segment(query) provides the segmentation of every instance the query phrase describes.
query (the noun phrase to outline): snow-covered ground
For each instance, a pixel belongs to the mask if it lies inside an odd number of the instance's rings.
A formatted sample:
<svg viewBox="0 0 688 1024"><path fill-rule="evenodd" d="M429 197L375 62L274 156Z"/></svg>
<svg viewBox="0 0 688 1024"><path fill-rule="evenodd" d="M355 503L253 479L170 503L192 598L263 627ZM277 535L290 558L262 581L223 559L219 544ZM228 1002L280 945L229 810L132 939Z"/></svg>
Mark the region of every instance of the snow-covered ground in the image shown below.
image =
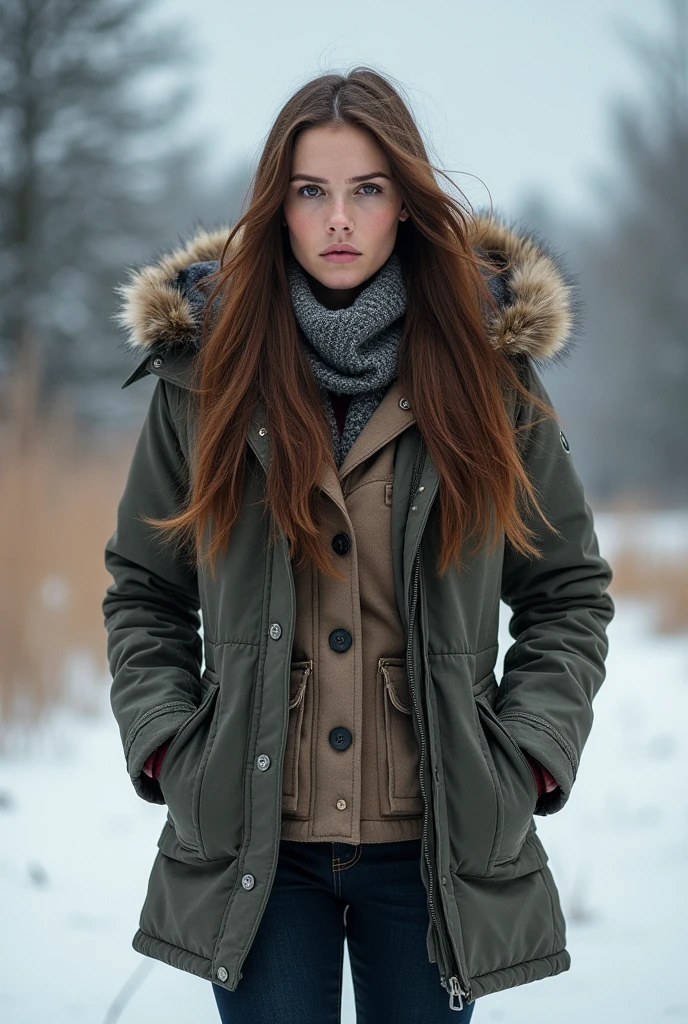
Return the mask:
<svg viewBox="0 0 688 1024"><path fill-rule="evenodd" d="M595 702L595 721L572 796L561 813L536 820L567 915L572 969L562 975L477 1000L473 1021L515 1024L645 1023L688 1021L688 993L683 985L688 943L688 744L684 724L688 719L688 636L658 637L651 632L652 611L639 603L617 600L617 614L611 626L607 678ZM0 1020L5 1024L209 1024L219 1019L209 983L137 954L130 946L166 809L139 801L130 785L104 685L100 713L89 719L65 713L55 717L39 743L0 759ZM597 529L603 551L613 564L614 523L600 516ZM353 992L347 973L343 1001L342 1024L355 1024ZM508 610L503 610L502 655L512 641L506 630Z"/></svg>

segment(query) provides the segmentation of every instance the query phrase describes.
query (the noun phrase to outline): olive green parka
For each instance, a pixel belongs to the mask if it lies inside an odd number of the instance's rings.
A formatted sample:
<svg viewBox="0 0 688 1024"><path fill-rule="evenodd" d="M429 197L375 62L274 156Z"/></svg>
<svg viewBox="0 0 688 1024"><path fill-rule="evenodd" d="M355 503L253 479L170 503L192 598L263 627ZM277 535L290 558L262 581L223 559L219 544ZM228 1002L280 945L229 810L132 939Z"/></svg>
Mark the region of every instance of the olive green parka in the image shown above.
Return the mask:
<svg viewBox="0 0 688 1024"><path fill-rule="evenodd" d="M198 341L202 297L194 282L216 267L228 232L203 230L184 246L130 272L118 318L140 360L123 387L151 372L157 379L118 508L116 529L107 542L104 562L113 579L102 602L112 683L111 699L131 780L140 797L169 807L133 944L138 951L235 991L270 893L279 851L282 784L295 615L293 574L285 538L270 547L268 517L260 514L271 449L267 409L258 401L247 440L247 475L241 515L213 582L204 566L192 571L140 516L167 517L178 509L193 476L193 419L188 389ZM406 657L424 810L420 869L428 900L427 952L454 1008L487 994L558 974L570 968L563 908L533 816L560 812L570 797L593 720L592 702L605 677L607 627L613 616L610 566L600 554L592 517L566 438L555 420L533 413L512 395L509 407L513 421L529 425L522 436L522 458L558 537L535 514L528 519L544 557L524 558L503 539L494 552L467 555L464 568L436 577L438 473L415 423L400 435L394 466L392 537L395 592L406 635ZM500 312L488 325L490 340L513 358L530 389L550 400L538 370L568 353L577 328L579 301L562 259L537 238L492 215L479 213L473 245L498 261L504 253L513 261L506 277L490 279ZM500 600L509 605L511 645L505 653L503 678L495 678ZM530 753L558 779L559 789L539 797L524 751ZM148 754L172 736L159 783L141 772Z"/></svg>

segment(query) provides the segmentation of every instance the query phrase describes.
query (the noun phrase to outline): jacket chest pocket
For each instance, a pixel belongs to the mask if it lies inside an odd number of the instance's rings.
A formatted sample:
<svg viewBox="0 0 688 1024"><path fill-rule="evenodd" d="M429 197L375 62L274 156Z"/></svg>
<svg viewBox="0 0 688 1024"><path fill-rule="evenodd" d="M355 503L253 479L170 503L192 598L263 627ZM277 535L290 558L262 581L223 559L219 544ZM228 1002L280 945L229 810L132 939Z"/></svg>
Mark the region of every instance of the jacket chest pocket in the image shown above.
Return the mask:
<svg viewBox="0 0 688 1024"><path fill-rule="evenodd" d="M381 814L398 815L414 815L423 811L419 774L419 749L413 726L411 701L405 659L401 657L381 657L378 661L378 710L380 714L378 730L378 767Z"/></svg>
<svg viewBox="0 0 688 1024"><path fill-rule="evenodd" d="M286 744L283 765L282 788L282 810L290 817L307 818L309 809L312 733L312 718L309 681L312 677L313 660L303 660L291 662L290 675L289 714Z"/></svg>

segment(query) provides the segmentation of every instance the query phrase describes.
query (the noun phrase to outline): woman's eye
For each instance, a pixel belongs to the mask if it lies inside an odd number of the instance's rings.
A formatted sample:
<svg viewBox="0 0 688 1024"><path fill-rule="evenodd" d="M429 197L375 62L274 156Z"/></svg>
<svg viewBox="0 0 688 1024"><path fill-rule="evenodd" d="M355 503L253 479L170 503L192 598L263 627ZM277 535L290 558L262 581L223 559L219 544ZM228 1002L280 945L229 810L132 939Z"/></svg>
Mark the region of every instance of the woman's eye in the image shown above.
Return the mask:
<svg viewBox="0 0 688 1024"><path fill-rule="evenodd" d="M301 194L306 195L305 190L308 189L318 189L318 186L312 184L310 185L306 185L301 188L298 190L298 194ZM314 196L306 196L309 197L309 198Z"/></svg>
<svg viewBox="0 0 688 1024"><path fill-rule="evenodd" d="M361 186L361 188L371 188L375 190L374 192L370 193L364 193L367 195L373 195L383 190L380 187L374 184L370 183L366 183Z"/></svg>

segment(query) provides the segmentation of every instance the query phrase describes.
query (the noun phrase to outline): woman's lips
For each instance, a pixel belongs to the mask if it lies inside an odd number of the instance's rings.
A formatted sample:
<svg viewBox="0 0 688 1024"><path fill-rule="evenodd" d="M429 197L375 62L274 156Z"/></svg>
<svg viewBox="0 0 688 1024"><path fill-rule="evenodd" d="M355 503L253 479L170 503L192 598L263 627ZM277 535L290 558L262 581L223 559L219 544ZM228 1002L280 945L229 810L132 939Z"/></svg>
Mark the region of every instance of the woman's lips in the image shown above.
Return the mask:
<svg viewBox="0 0 688 1024"><path fill-rule="evenodd" d="M324 255L322 258L328 261L338 263L346 263L351 262L358 258L361 254L342 251L340 252L335 251Z"/></svg>

